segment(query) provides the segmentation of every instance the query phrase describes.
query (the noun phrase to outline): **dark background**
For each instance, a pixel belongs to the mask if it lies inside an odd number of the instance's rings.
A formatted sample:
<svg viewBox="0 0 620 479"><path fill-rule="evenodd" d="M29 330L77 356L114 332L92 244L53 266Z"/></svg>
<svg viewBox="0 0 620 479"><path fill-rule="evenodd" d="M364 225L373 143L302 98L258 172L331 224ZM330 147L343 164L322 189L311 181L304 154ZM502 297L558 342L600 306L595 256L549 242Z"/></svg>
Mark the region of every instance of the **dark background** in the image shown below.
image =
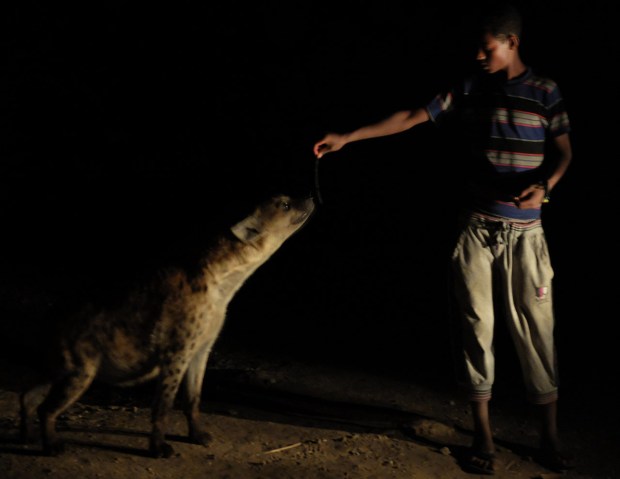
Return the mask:
<svg viewBox="0 0 620 479"><path fill-rule="evenodd" d="M1 190L3 301L20 303L15 307L39 311L58 298L79 300L78 291L91 284L106 285L174 260L201 246L214 232L230 225L267 194L277 191L315 195L313 145L326 131L348 131L402 108L417 107L472 66L466 28L472 7L432 2L234 2L130 6L120 2L103 2L98 6L52 6L40 1L2 7ZM429 124L399 135L357 143L322 159L318 167L322 202L310 223L252 276L233 300L219 345L405 374L450 383L453 363L447 271L460 179L452 174L450 141ZM617 22L609 2L519 2L526 20L521 53L526 63L557 80L564 95L573 126L574 163L543 212L554 267L560 365L568 388L605 387L616 363L616 280L615 208L617 161L617 79L610 69L618 57ZM502 345L497 353L508 363L514 360Z"/></svg>

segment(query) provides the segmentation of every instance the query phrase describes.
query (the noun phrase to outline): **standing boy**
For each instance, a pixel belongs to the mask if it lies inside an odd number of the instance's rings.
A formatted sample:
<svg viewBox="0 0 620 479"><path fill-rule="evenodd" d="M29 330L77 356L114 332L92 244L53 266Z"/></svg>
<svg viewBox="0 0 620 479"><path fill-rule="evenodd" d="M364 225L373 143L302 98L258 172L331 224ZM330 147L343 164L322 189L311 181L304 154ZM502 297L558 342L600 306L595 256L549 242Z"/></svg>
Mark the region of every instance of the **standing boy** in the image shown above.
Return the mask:
<svg viewBox="0 0 620 479"><path fill-rule="evenodd" d="M458 240L452 256L455 295L463 331L462 339L465 380L474 420L474 439L464 464L470 471L493 474L495 449L489 414L495 370L493 343L494 317L494 291L500 293L510 333L518 355L529 400L541 410L540 462L552 469L561 471L570 467L569 461L560 451L557 429L558 378L554 337L554 316L552 304L552 269L541 219L541 206L549 200L550 194L567 170L572 157L569 121L560 92L554 80L537 75L522 61L519 52L522 19L515 7L504 5L486 11L481 22L477 58L483 73L468 78L460 85L438 95L424 108L396 112L384 120L344 134L330 133L313 146L316 157L337 151L351 142L399 133L430 120L438 125L455 118L466 142L459 158L467 177L468 201L464 210ZM548 144L555 148L554 162L550 164L545 158Z"/></svg>

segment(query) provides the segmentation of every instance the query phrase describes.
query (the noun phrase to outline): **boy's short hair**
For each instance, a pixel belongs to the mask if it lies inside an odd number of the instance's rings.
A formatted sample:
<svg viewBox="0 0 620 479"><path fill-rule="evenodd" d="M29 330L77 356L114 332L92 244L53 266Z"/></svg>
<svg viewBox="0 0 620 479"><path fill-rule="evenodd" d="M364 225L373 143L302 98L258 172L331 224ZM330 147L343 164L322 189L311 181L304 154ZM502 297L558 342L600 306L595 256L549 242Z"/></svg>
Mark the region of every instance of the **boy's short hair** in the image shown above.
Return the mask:
<svg viewBox="0 0 620 479"><path fill-rule="evenodd" d="M483 10L479 19L478 27L479 33L484 34L489 33L496 37L506 37L513 35L520 38L522 29L522 18L520 13L516 7L509 3L501 2L493 2Z"/></svg>

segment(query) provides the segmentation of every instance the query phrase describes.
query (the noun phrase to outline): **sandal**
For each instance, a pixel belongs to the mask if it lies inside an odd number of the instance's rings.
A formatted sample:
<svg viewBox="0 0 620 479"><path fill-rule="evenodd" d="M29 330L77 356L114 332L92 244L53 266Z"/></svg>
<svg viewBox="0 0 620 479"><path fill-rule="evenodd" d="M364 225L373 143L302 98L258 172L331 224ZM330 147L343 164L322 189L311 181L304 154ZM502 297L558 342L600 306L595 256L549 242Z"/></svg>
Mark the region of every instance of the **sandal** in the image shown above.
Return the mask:
<svg viewBox="0 0 620 479"><path fill-rule="evenodd" d="M554 472L561 473L573 468L574 466L572 456L555 450L542 450L536 459L540 464Z"/></svg>
<svg viewBox="0 0 620 479"><path fill-rule="evenodd" d="M470 450L464 457L462 463L462 468L467 472L489 475L493 475L495 472L495 461L496 457L495 454L474 450Z"/></svg>

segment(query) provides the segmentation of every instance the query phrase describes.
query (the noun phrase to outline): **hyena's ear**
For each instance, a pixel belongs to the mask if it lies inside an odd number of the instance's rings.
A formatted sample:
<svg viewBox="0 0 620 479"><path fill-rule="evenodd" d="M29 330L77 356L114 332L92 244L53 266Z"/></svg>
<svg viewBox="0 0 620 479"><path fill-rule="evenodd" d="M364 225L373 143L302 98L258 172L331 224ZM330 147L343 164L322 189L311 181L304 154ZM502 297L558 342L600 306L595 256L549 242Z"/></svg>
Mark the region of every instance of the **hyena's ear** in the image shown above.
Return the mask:
<svg viewBox="0 0 620 479"><path fill-rule="evenodd" d="M233 226L231 228L232 233L241 241L246 242L250 241L260 234L260 227L259 222L255 216L251 215Z"/></svg>

